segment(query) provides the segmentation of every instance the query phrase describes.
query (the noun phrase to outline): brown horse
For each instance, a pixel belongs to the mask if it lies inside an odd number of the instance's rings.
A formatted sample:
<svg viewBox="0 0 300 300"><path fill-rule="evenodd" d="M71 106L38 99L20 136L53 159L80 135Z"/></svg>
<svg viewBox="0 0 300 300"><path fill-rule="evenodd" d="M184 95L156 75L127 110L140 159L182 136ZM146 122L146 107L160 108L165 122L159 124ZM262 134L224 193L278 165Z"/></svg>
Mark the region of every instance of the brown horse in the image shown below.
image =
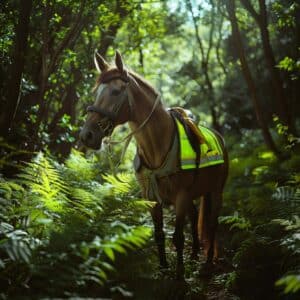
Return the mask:
<svg viewBox="0 0 300 300"><path fill-rule="evenodd" d="M177 278L183 278L184 274L183 256L184 238L183 232L186 214L191 222L193 240L192 251L192 257L197 257L199 246L199 236L202 240L207 258L206 265L211 265L215 256L215 243L218 218L222 202L222 194L228 171L228 159L223 140L220 135L216 135L222 146L224 154L224 163L218 165L192 170L182 170L178 168L179 162L178 154L172 161L168 172L162 173L157 172L165 162L176 136L175 122L169 111L165 109L156 90L147 82L139 76L125 69L121 55L116 51L115 62L115 67L110 66L99 54L95 53L95 64L100 74L95 87L95 102L93 106L89 106L87 119L80 134L80 138L85 145L94 149L101 148L102 138L109 136L117 125L128 122L137 144L137 155L135 161L137 177L142 189L143 197L158 201L151 211L154 224L154 234L158 249L161 267L167 267L165 248L165 239L163 229L163 217L162 204L174 204L176 213L175 229L173 237L173 242L177 252ZM198 212L192 200L202 197L201 211L198 219ZM156 189L151 187L155 183Z"/></svg>

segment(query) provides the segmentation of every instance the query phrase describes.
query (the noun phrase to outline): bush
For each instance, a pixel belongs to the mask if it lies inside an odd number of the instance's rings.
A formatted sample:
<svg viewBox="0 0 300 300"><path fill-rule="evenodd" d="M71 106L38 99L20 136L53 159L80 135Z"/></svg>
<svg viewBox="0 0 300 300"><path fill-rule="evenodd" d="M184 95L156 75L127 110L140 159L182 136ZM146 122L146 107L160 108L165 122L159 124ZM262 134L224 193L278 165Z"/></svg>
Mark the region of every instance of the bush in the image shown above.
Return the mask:
<svg viewBox="0 0 300 300"><path fill-rule="evenodd" d="M39 296L45 296L62 297L80 294L84 290L91 294L95 291L103 291L105 286L116 274L115 261L121 259L129 252L144 246L151 236L151 229L145 223L143 214L152 204L136 196L136 185L132 175L123 173L116 176L104 174L100 171L99 162L95 162L93 157L87 158L77 151L73 151L64 164L59 164L40 152L30 163L25 163L16 179L7 180L1 177L0 186L0 199L1 203L0 218L0 282L2 294L1 298L9 298L21 295L31 295L32 291L38 291Z"/></svg>

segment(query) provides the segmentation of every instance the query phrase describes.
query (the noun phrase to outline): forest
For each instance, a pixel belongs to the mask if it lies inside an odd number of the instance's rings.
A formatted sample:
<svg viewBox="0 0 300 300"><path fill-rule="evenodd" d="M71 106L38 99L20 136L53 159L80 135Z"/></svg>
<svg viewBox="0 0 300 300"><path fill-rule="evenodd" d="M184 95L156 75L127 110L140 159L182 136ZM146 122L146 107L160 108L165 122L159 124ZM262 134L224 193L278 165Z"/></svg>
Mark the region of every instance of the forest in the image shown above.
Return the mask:
<svg viewBox="0 0 300 300"><path fill-rule="evenodd" d="M296 0L9 0L1 0L0 6L0 299L115 299L161 300L165 299L300 300L300 22L300 3ZM135 139L128 140L131 130L126 123L115 128L107 143L99 150L88 149L79 138L87 117L87 107L95 102L93 91L99 73L94 63L95 51L114 65L116 52L121 53L126 68L140 75L158 92L165 107L182 107L191 113L198 124L215 129L224 137L229 157L229 174L225 186L221 211L218 218L219 257L210 272L204 272L205 257L202 251L196 260L191 259L192 239L189 222L185 222L184 279L176 279L176 250L172 242L175 219L174 207L163 204L166 251L169 267L160 269L153 224L150 212L155 203L142 195L132 163L137 147ZM161 147L165 144L162 134Z"/></svg>

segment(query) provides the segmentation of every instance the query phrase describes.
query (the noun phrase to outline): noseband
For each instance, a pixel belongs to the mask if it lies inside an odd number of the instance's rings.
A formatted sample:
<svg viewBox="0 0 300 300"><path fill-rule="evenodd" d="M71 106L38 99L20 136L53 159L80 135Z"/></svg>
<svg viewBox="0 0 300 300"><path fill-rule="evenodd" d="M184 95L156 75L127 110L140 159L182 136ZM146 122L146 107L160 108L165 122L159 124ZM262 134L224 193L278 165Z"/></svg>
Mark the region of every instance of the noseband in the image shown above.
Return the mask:
<svg viewBox="0 0 300 300"><path fill-rule="evenodd" d="M127 92L117 104L113 107L111 111L97 107L93 105L87 107L87 112L94 112L99 114L104 117L102 120L97 123L104 136L110 136L115 126L115 123L118 116L118 114L121 108L127 99L129 101L129 105L131 108L131 103L129 99L128 92ZM99 79L101 83L107 83L113 80L114 79L120 79L125 82L126 82L126 91L128 86L129 82L128 74L120 74L122 75L115 76L111 76L107 78L104 80ZM103 121L107 121L108 122L103 122Z"/></svg>

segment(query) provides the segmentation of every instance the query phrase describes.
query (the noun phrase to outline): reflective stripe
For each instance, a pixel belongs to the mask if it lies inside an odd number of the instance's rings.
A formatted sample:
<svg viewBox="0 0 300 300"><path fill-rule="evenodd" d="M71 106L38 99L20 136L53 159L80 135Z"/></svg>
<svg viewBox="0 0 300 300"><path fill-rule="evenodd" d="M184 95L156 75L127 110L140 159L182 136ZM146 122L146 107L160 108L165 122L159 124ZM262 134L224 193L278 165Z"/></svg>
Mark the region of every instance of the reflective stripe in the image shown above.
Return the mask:
<svg viewBox="0 0 300 300"><path fill-rule="evenodd" d="M222 148L219 141L213 131L205 127L200 126L201 133L205 138L206 143L200 145L201 155L200 163L199 168L202 168L210 166L224 163L223 154ZM190 143L187 135L183 126L177 118L176 121L179 135L181 168L185 170L190 169L195 169L196 167L195 158L196 160L196 154L192 147Z"/></svg>
<svg viewBox="0 0 300 300"><path fill-rule="evenodd" d="M189 142L188 137L185 132L185 130L183 126L180 122L180 121L176 119L177 127L179 131L180 149L180 156L184 161L182 161L182 166L186 165L185 161L186 161L193 160L193 164L195 169L195 152Z"/></svg>

